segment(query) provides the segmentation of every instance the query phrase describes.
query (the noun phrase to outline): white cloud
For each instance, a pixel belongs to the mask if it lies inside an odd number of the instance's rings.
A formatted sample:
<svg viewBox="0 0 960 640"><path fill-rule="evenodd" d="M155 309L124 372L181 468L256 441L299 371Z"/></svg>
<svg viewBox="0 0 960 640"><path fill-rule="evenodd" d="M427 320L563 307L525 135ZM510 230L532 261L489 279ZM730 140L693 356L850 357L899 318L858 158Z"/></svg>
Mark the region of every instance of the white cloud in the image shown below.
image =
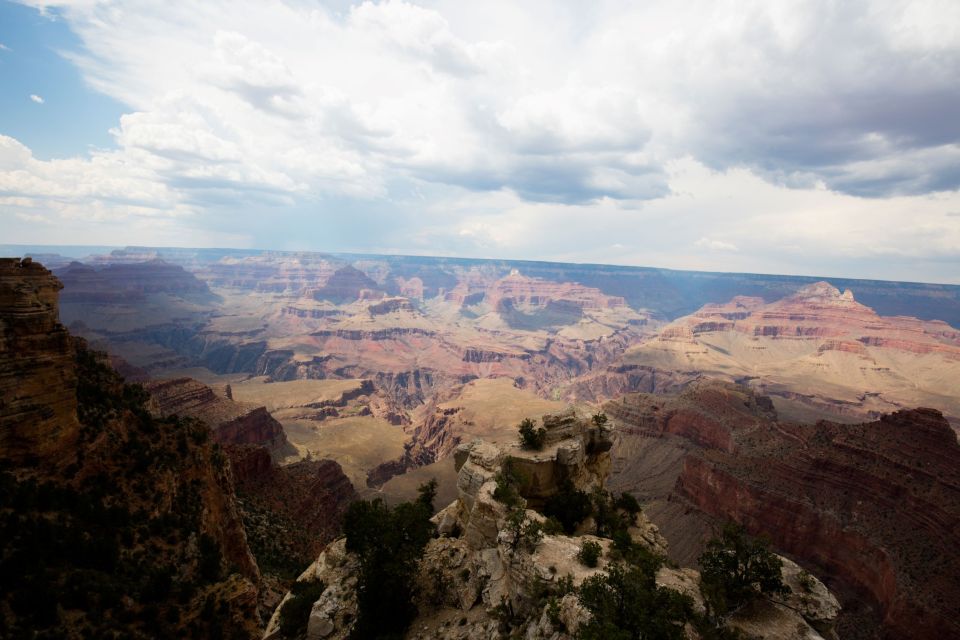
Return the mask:
<svg viewBox="0 0 960 640"><path fill-rule="evenodd" d="M0 51L5 51L9 52L12 51L11 48L6 45L2 43L0 43Z"/></svg>
<svg viewBox="0 0 960 640"><path fill-rule="evenodd" d="M954 2L793 2L760 0L629 3L601 0L588 6L574 2L366 2L337 11L293 0L269 2L212 0L188 5L130 0L37 3L57 12L84 44L72 57L90 85L130 106L113 130L117 147L76 158L40 161L8 139L0 145L0 199L25 215L165 220L171 229L235 238L242 223L264 230L244 233L263 247L314 241L320 249L422 247L421 251L796 272L831 270L923 273L925 278L958 278L927 262L960 257L960 225L943 210L956 210L960 168L960 84L960 5Z"/></svg>
<svg viewBox="0 0 960 640"><path fill-rule="evenodd" d="M711 238L701 237L694 244L695 247L713 251L718 251L735 252L739 250L737 246L731 243Z"/></svg>
<svg viewBox="0 0 960 640"><path fill-rule="evenodd" d="M35 94L30 94L29 99L35 103L40 104L44 104L45 100L40 96Z"/></svg>

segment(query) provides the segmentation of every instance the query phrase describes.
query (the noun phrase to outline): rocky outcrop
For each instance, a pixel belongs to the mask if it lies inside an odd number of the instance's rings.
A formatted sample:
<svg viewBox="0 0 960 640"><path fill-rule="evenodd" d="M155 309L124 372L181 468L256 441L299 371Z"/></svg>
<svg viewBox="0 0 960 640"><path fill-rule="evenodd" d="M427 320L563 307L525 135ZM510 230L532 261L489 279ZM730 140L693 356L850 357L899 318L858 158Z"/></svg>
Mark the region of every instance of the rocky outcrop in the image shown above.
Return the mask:
<svg viewBox="0 0 960 640"><path fill-rule="evenodd" d="M57 295L62 285L47 269L30 259L0 258L0 453L14 464L39 464L45 466L57 466L73 461L80 427L77 418L77 385L73 343L65 328L59 322Z"/></svg>
<svg viewBox="0 0 960 640"><path fill-rule="evenodd" d="M426 543L415 588L419 614L405 637L452 639L522 637L532 640L570 640L590 619L591 613L581 604L575 589L611 565L612 540L586 534L573 536L551 533L528 537L527 529L545 523L545 517L534 508L566 486L587 492L602 488L609 469L610 427L598 427L573 410L542 418L547 438L542 451L525 450L518 445L497 446L479 439L459 446L452 457L457 474L457 499L433 517L439 536ZM357 617L357 578L360 566L341 539L329 545L297 580L323 585L322 593L311 608L306 637L340 640L350 637L352 621ZM778 604L759 604L755 613L738 615L736 623L759 632L758 638L821 638L811 625L818 625L829 638L839 607L830 592L815 577L804 575L805 590L801 597ZM703 611L703 598L699 592L699 574L693 569L678 570L665 568L656 577L656 585L689 594ZM642 513L636 515L627 535L652 554L664 554L666 541ZM583 543L594 542L601 550L598 565L592 568L577 560ZM498 486L508 475L518 496L513 504L498 499ZM269 623L264 639L279 638L280 608ZM783 576L788 583L797 581L801 569L787 560ZM776 613L776 620L758 624Z"/></svg>
<svg viewBox="0 0 960 640"><path fill-rule="evenodd" d="M161 416L177 415L193 417L204 421L210 426L215 440L222 444L263 444L276 451L289 447L282 425L273 418L265 407L242 403L218 395L209 387L191 378L179 378L170 380L152 381L144 386L152 396L155 410Z"/></svg>
<svg viewBox="0 0 960 640"><path fill-rule="evenodd" d="M570 574L576 584L599 572L606 563L590 570L576 560L580 542L561 535L546 535L534 550L520 544L519 532L508 530L507 517L511 508L493 498L497 475L507 465L523 465L525 481L517 490L534 501L557 489L564 478L588 490L602 484L609 455L605 446L607 430L596 427L570 413L553 418L545 417L551 441L541 452L528 452L516 446L502 449L479 440L459 447L453 457L458 473L458 499L434 517L442 537L430 541L423 555L419 594L422 611L431 613L420 617L410 628L422 632L428 628L430 637L460 637L433 630L436 622L433 612L438 606L451 608L473 620L462 629L452 628L449 633L470 632L472 637L497 637L499 622L488 614L489 609L503 604L517 611L530 610L531 625L539 623L542 611L531 611L537 600L533 590L540 581L553 583ZM307 634L332 639L346 638L356 614L356 576L358 567L340 540L330 545L300 577L301 581L319 581L328 586L312 609ZM279 618L275 613L264 638L276 638ZM524 518L542 522L544 517L532 509L522 510ZM576 604L571 601L564 606L568 620L584 619L569 610ZM589 536L608 548L610 542ZM641 522L643 529L650 529L648 523ZM450 535L457 530L463 535Z"/></svg>

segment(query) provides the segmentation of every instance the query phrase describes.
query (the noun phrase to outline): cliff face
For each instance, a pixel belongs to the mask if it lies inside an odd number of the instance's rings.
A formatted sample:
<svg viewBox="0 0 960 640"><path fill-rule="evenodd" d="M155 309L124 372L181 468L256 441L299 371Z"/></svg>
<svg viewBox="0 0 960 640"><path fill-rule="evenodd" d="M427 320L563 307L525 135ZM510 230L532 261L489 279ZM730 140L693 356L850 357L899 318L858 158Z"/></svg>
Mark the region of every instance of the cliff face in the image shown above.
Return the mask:
<svg viewBox="0 0 960 640"><path fill-rule="evenodd" d="M59 323L57 295L62 285L46 268L28 259L6 259L0 259L0 450L5 458L18 465L34 462L55 466L73 461L80 426L77 418L76 377L73 343L65 328Z"/></svg>
<svg viewBox="0 0 960 640"><path fill-rule="evenodd" d="M626 306L626 302L622 297L606 295L598 289L569 282L553 282L537 278L526 277L518 274L512 274L493 283L485 292L485 301L492 307L499 310L508 309L545 309L553 305L557 307L565 307L578 310L587 309L606 309Z"/></svg>
<svg viewBox="0 0 960 640"><path fill-rule="evenodd" d="M189 416L204 421L212 429L214 440L223 445L263 444L277 451L289 445L282 426L264 407L235 401L216 395L210 387L190 378L148 382L144 387L151 394L157 413L162 416Z"/></svg>
<svg viewBox="0 0 960 640"><path fill-rule="evenodd" d="M767 532L780 548L811 561L867 593L881 606L887 635L900 638L939 638L960 635L960 623L954 613L960 605L960 550L960 447L950 426L938 411L920 409L888 415L875 422L859 425L840 425L826 421L807 427L787 425L757 433L744 440L735 456L712 449L687 458L677 486L679 492L708 513L742 522L752 530Z"/></svg>
<svg viewBox="0 0 960 640"><path fill-rule="evenodd" d="M234 498L232 475L225 456L211 441L206 425L187 419L154 419L146 409L143 388L125 385L102 354L89 351L82 340L70 338L56 322L57 281L40 265L4 260L2 268L0 323L4 329L0 360L3 372L19 372L16 382L3 377L3 400L0 404L0 518L7 524L0 556L0 629L14 637L39 632L61 638L104 637L117 631L133 638L209 637L216 633L248 638L256 635L259 570L249 550Z"/></svg>
<svg viewBox="0 0 960 640"><path fill-rule="evenodd" d="M605 405L605 411L621 425L615 449L615 485L659 498L662 502L648 511L670 537L708 528L690 514L693 509L719 520L732 520L745 525L751 533L768 535L776 547L811 565L839 586L852 611L858 603L871 603L879 612L886 638L941 638L960 633L954 613L960 605L960 593L955 578L960 569L960 452L954 432L939 412L927 409L901 411L869 423L846 425L823 421L811 426L779 421L768 400L741 387L715 382L697 383L677 396L632 395ZM867 637L853 618L840 624L842 636Z"/></svg>
<svg viewBox="0 0 960 640"><path fill-rule="evenodd" d="M246 517L248 531L253 539L255 552L262 551L256 547L266 545L285 552L294 552L297 558L313 557L340 531L340 520L347 506L359 497L338 463L332 460L304 460L290 465L278 466L273 462L267 449L260 446L229 446L227 450L236 479L237 491L245 506L254 507L245 515L270 513L279 515L282 523L256 522L256 518Z"/></svg>
<svg viewBox="0 0 960 640"><path fill-rule="evenodd" d="M210 264L205 265L199 272L200 277L213 286L242 289L249 291L280 293L291 293L299 296L308 289L322 286L333 274L336 269L332 262L316 254L276 254L267 252L260 255L239 257L225 256Z"/></svg>
<svg viewBox="0 0 960 640"><path fill-rule="evenodd" d="M727 331L733 331L755 336L787 338L847 338L856 343L906 350L916 353L942 353L956 358L960 356L960 333L943 322L925 321L908 317L882 317L870 308L856 301L851 290L841 292L824 281L804 287L789 297L767 304L761 298L737 297L725 304L709 304L664 332L664 336L684 334L684 329L694 335ZM828 342L830 346L844 343Z"/></svg>

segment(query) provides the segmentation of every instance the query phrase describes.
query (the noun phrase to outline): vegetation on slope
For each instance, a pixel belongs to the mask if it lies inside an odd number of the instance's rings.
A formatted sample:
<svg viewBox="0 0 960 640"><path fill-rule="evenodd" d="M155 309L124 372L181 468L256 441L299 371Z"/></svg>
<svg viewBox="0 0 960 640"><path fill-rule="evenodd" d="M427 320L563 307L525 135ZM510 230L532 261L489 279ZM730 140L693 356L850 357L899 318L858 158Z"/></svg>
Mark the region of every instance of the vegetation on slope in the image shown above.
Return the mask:
<svg viewBox="0 0 960 640"><path fill-rule="evenodd" d="M0 471L0 638L247 638L256 627L254 605L243 598L256 590L228 561L220 542L222 532L211 529L203 514L213 501L224 499L225 459L219 448L209 443L207 426L189 419L153 419L145 408L146 394L139 385L127 385L100 357L80 344L77 349L78 411L82 431L76 460L62 477L31 476L31 470L8 467Z"/></svg>

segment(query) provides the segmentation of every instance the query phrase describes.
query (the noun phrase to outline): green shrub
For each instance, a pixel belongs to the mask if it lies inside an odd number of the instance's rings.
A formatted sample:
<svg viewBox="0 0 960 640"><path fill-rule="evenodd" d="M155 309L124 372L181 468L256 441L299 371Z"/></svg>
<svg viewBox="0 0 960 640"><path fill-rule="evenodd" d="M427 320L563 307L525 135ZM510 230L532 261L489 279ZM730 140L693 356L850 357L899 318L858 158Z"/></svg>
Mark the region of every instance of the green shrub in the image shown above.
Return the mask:
<svg viewBox="0 0 960 640"><path fill-rule="evenodd" d="M723 527L719 535L708 541L706 549L699 559L701 571L701 588L711 617L718 623L726 616L761 595L789 593L789 588L782 581L782 560L769 550L769 545L765 540L748 537L742 526L730 523Z"/></svg>
<svg viewBox="0 0 960 640"><path fill-rule="evenodd" d="M525 418L520 424L518 428L521 444L524 449L539 450L543 448L546 438L546 429L542 428L537 428L531 419Z"/></svg>
<svg viewBox="0 0 960 640"><path fill-rule="evenodd" d="M545 521L543 525L543 532L548 535L558 535L564 533L564 529L563 526L557 518L553 516L549 516Z"/></svg>
<svg viewBox="0 0 960 640"><path fill-rule="evenodd" d="M509 463L504 463L501 471L495 477L496 487L493 493L494 499L511 508L516 508L521 507L524 503L517 489L517 480Z"/></svg>
<svg viewBox="0 0 960 640"><path fill-rule="evenodd" d="M584 640L630 640L638 638L655 638L665 640L681 640L685 637L684 626L693 616L691 599L672 590L656 586L654 576L637 567L625 567L621 565L613 565L603 574L596 575L584 581L579 590L579 601L592 615L588 623L581 627L579 637Z"/></svg>
<svg viewBox="0 0 960 640"><path fill-rule="evenodd" d="M639 514L641 511L641 506L635 497L629 493L623 492L617 499L615 503L615 507L633 515Z"/></svg>
<svg viewBox="0 0 960 640"><path fill-rule="evenodd" d="M425 545L434 533L434 526L430 521L433 511L432 501L436 491L436 482L431 482L420 487L420 495L417 500L390 507L380 499L355 502L349 507L344 519L347 550L357 554L360 564L360 573L357 588L358 616L353 629L352 638L401 638L418 611L412 600L415 573Z"/></svg>
<svg viewBox="0 0 960 640"><path fill-rule="evenodd" d="M590 497L586 492L576 489L570 480L565 480L561 485L557 493L547 499L543 509L544 514L559 521L568 536L574 532L578 524L591 514L592 508Z"/></svg>
<svg viewBox="0 0 960 640"><path fill-rule="evenodd" d="M595 568L598 564L599 559L602 552L602 548L600 544L596 542L587 540L583 542L577 556L578 560L585 566L591 568Z"/></svg>

